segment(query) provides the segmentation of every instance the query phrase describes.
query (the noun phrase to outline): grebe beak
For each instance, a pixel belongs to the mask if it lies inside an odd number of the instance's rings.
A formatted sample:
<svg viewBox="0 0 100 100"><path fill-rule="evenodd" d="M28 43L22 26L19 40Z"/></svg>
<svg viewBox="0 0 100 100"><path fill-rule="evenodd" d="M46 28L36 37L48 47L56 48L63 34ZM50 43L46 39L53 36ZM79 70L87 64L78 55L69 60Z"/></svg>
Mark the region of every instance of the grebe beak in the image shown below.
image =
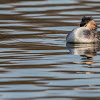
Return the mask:
<svg viewBox="0 0 100 100"><path fill-rule="evenodd" d="M96 24L95 28L96 26L96 30L98 26Z"/></svg>
<svg viewBox="0 0 100 100"><path fill-rule="evenodd" d="M94 29L97 29L98 26L96 25L94 25Z"/></svg>

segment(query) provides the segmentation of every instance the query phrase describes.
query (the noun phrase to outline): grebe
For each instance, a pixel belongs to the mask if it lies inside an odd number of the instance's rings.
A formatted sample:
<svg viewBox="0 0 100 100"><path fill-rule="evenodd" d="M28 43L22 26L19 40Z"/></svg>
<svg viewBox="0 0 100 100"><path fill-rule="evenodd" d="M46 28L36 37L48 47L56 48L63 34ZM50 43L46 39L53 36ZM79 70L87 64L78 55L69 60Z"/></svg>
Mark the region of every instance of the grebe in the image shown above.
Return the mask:
<svg viewBox="0 0 100 100"><path fill-rule="evenodd" d="M80 26L79 28L76 28L71 31L67 36L66 41L68 43L95 43L100 41L100 36L98 32L96 31L97 27L96 23L95 22L92 17L86 17L84 16L81 21Z"/></svg>

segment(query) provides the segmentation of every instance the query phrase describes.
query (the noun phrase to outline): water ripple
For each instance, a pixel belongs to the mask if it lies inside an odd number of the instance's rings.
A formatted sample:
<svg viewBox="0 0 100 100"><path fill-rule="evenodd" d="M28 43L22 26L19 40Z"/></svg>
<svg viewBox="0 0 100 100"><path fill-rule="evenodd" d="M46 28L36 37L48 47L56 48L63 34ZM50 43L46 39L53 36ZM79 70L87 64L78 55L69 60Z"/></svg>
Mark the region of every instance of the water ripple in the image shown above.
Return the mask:
<svg viewBox="0 0 100 100"><path fill-rule="evenodd" d="M66 45L66 37L68 33L75 28L79 26L80 21L82 17L87 15L89 16L93 16L95 20L98 25L98 30L100 30L99 25L100 21L99 12L100 12L99 7L100 3L99 0L59 0L12 0L14 1L8 0L1 0L0 3L0 43L0 100L57 100L91 100L95 99L99 100L100 98L100 46L97 44Z"/></svg>

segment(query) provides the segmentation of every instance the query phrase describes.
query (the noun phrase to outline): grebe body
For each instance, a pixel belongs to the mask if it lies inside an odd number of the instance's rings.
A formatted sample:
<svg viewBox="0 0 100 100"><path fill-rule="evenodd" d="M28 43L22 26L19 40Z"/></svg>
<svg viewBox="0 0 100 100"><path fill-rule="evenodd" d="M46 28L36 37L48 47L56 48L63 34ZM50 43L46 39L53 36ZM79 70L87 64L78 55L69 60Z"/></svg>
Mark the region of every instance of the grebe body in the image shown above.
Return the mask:
<svg viewBox="0 0 100 100"><path fill-rule="evenodd" d="M73 29L67 36L66 41L69 43L95 43L100 41L100 33L96 31L97 27L96 23L95 22L92 17L86 17L84 16L81 21L80 26L80 27Z"/></svg>
<svg viewBox="0 0 100 100"><path fill-rule="evenodd" d="M71 31L67 36L66 41L69 43L94 43L99 41L97 37L97 31L91 31L85 27L78 27L80 28L76 28Z"/></svg>

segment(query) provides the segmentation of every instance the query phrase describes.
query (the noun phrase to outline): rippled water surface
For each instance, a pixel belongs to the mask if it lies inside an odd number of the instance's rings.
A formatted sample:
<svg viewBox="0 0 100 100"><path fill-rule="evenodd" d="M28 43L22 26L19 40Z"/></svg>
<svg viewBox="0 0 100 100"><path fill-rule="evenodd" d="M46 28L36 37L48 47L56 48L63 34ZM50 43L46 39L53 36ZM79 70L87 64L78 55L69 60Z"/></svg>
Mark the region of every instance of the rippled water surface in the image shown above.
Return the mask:
<svg viewBox="0 0 100 100"><path fill-rule="evenodd" d="M82 44L72 45L66 44L66 37L69 31L76 27L78 27L82 16L93 16L95 20L98 25L98 31L100 26L100 0L0 0L0 100L100 100L100 48L99 44Z"/></svg>

